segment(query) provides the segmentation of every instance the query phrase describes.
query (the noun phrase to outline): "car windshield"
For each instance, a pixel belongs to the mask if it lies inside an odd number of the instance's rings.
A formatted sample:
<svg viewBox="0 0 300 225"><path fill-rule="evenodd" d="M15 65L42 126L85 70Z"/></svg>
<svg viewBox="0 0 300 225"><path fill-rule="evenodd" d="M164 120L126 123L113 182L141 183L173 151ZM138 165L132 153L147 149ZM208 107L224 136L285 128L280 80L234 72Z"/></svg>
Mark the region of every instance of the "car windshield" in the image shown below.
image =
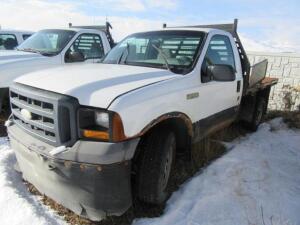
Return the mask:
<svg viewBox="0 0 300 225"><path fill-rule="evenodd" d="M59 54L76 33L75 31L65 30L56 30L50 29L52 30L43 30L36 33L24 41L17 49L23 51L34 52L50 56Z"/></svg>
<svg viewBox="0 0 300 225"><path fill-rule="evenodd" d="M142 33L134 34L126 38L122 41L109 52L103 60L102 63L111 64L125 64L137 66L145 66L157 68L163 68L171 70L172 72L184 74L190 71L193 67L195 60L198 55L201 44L203 40L204 34L203 32L182 30L178 31L165 30L165 31L148 32Z"/></svg>

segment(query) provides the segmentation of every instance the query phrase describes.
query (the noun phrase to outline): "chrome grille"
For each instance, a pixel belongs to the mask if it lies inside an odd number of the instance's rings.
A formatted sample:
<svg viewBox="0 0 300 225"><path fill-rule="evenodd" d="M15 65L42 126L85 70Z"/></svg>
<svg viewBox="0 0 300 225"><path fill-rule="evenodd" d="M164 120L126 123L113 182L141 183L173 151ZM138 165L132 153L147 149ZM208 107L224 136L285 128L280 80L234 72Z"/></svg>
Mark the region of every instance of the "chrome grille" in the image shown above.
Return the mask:
<svg viewBox="0 0 300 225"><path fill-rule="evenodd" d="M54 113L53 104L46 102L39 101L35 99L24 96L15 92L11 91L11 109L13 114L13 118L16 123L24 128L30 132L34 132L37 135L41 137L46 139L54 144L56 141L56 136L54 120ZM24 118L22 114L21 110L28 110L31 114L31 119Z"/></svg>
<svg viewBox="0 0 300 225"><path fill-rule="evenodd" d="M27 85L14 84L10 89L10 101L13 119L18 126L30 134L54 146L58 146L63 145L68 146L73 144L77 140L76 123L76 111L78 106L78 102L76 99L66 96L26 86Z"/></svg>

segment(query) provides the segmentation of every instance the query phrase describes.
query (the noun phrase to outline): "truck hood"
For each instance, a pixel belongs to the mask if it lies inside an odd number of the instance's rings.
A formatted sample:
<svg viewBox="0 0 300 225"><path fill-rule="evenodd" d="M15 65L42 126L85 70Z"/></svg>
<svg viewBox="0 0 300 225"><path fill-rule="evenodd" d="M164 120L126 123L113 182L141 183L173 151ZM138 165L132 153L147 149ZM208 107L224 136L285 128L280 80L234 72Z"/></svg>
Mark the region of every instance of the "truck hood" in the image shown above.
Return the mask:
<svg viewBox="0 0 300 225"><path fill-rule="evenodd" d="M57 57L47 57L36 53L32 53L20 51L16 51L0 51L0 88L7 87L18 77L27 73L59 65L59 61Z"/></svg>
<svg viewBox="0 0 300 225"><path fill-rule="evenodd" d="M39 57L43 57L42 55L35 53L21 51L15 50L9 51L5 50L1 50L0 53L0 63L1 63L6 60L13 60L22 59Z"/></svg>
<svg viewBox="0 0 300 225"><path fill-rule="evenodd" d="M179 76L169 71L161 69L123 65L105 64L87 64L83 65L68 65L36 72L20 77L15 82L42 89L66 95L72 96L78 99L80 104L83 105L98 107L103 108L108 108L111 102L119 96L123 94L142 87Z"/></svg>

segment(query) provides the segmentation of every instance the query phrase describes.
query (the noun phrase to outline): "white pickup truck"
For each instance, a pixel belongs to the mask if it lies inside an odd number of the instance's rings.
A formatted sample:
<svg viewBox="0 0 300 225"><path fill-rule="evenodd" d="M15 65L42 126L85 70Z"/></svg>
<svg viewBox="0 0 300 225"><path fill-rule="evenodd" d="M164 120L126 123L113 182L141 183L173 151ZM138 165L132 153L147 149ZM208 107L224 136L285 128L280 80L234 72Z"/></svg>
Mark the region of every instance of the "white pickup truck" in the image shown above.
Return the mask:
<svg viewBox="0 0 300 225"><path fill-rule="evenodd" d="M108 53L101 64L62 67L33 73L17 79L10 89L10 98L12 115L6 124L11 144L16 154L18 165L24 179L33 184L38 190L81 216L94 220L100 220L106 216L123 214L132 204L132 193L141 200L148 203L158 204L166 200L169 195L169 186L172 181L171 172L178 152L190 153L191 144L200 140L215 131L221 129L237 120L243 120L253 129L257 128L267 108L270 89L278 80L265 77L267 61L250 68L247 57L237 34L235 24L166 28L162 30L133 34L126 38Z"/></svg>
<svg viewBox="0 0 300 225"><path fill-rule="evenodd" d="M13 50L19 45L23 42L33 34L34 33L29 31L13 30L4 30L0 28L0 51L5 50Z"/></svg>
<svg viewBox="0 0 300 225"><path fill-rule="evenodd" d="M0 113L3 107L5 110L8 100L8 88L14 79L27 73L61 65L78 62L98 62L104 55L108 53L114 44L110 31L111 26L108 22L105 26L73 26L70 24L68 29L48 29L39 31L30 37L13 51L0 51Z"/></svg>

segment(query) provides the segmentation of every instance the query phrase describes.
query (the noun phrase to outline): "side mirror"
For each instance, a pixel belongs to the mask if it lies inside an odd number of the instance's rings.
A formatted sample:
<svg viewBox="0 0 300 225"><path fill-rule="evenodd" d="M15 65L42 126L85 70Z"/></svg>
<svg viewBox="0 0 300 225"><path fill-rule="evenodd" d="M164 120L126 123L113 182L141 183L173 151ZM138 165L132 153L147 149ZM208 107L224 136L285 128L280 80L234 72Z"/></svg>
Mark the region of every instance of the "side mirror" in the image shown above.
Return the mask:
<svg viewBox="0 0 300 225"><path fill-rule="evenodd" d="M66 58L66 62L81 62L85 61L85 57L84 57L83 53L74 51L71 51L67 53Z"/></svg>
<svg viewBox="0 0 300 225"><path fill-rule="evenodd" d="M213 80L218 81L234 81L235 79L235 70L232 66L228 65L209 65L207 68L207 74L208 76L213 78Z"/></svg>

